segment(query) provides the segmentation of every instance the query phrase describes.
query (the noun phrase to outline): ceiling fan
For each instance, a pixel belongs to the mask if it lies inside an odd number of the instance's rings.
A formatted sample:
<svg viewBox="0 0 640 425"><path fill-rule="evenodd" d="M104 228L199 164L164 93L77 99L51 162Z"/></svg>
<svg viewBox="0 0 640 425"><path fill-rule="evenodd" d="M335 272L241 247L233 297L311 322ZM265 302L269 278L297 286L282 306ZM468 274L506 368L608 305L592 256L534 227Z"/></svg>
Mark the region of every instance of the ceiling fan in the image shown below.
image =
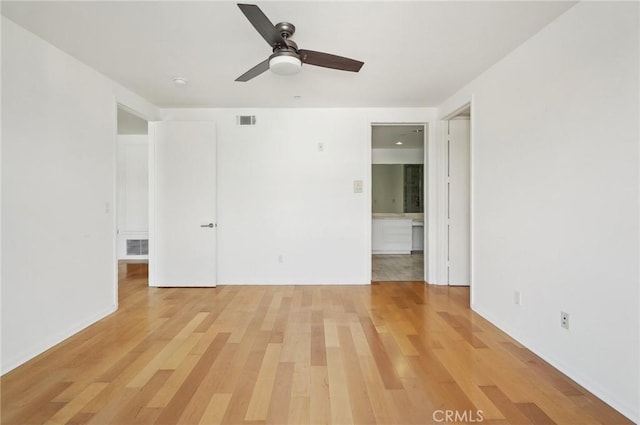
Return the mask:
<svg viewBox="0 0 640 425"><path fill-rule="evenodd" d="M238 4L238 6L250 22L271 47L273 52L269 58L258 64L239 77L234 81L246 82L268 70L281 75L291 75L300 71L303 63L322 67L354 72L358 72L365 63L353 59L315 51L298 49L297 44L289 39L295 33L295 26L287 22L280 22L274 26L258 6L250 4Z"/></svg>

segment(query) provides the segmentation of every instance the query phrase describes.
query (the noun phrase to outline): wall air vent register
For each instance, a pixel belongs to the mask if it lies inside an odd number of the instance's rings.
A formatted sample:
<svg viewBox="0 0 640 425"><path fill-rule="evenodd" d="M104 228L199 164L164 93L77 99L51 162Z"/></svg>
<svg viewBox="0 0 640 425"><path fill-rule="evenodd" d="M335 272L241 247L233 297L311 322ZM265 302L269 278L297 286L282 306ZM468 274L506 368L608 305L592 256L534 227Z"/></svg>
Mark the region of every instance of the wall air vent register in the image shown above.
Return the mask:
<svg viewBox="0 0 640 425"><path fill-rule="evenodd" d="M252 126L256 124L256 119L255 115L241 115L237 116L237 125L244 126Z"/></svg>
<svg viewBox="0 0 640 425"><path fill-rule="evenodd" d="M126 255L129 256L144 255L148 255L148 239L128 239L126 242Z"/></svg>

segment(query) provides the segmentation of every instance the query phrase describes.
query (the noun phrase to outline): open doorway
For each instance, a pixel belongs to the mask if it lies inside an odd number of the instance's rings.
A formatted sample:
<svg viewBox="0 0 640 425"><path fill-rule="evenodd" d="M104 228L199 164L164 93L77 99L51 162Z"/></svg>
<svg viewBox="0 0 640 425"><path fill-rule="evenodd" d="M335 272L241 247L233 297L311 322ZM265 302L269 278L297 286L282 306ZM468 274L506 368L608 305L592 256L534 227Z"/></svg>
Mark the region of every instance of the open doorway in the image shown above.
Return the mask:
<svg viewBox="0 0 640 425"><path fill-rule="evenodd" d="M373 124L372 129L372 245L372 281L424 281L424 256L425 228L424 224L425 186L424 154L425 128L424 124Z"/></svg>
<svg viewBox="0 0 640 425"><path fill-rule="evenodd" d="M148 123L145 119L139 117L123 106L118 105L117 114L117 129L116 150L117 154L116 171L117 178L116 189L117 208L116 213L116 238L118 269L118 280L134 277L147 280L148 272L148 246L149 233L148 206L149 192L148 169L148 150L149 146Z"/></svg>

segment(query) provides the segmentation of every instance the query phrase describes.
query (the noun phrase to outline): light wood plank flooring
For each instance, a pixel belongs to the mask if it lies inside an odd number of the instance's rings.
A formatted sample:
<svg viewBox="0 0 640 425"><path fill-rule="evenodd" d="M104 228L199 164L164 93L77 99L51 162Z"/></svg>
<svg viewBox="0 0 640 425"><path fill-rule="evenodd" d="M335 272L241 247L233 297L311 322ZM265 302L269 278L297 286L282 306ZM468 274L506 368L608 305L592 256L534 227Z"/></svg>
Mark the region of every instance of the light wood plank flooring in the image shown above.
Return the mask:
<svg viewBox="0 0 640 425"><path fill-rule="evenodd" d="M2 424L305 424L309 423L376 424L483 423L488 424L628 424L628 420L469 310L469 288L430 287L419 283L381 283L368 286L226 286L210 289L163 289L146 287L146 265L122 264L119 311L2 377Z"/></svg>

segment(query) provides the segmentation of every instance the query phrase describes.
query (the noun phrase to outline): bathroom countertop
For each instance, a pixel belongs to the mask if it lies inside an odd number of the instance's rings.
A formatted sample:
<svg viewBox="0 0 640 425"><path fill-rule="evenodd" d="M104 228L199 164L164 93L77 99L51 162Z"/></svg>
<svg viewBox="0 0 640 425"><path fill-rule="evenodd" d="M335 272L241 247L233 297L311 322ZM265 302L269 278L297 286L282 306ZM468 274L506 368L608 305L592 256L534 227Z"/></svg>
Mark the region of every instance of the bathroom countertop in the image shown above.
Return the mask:
<svg viewBox="0 0 640 425"><path fill-rule="evenodd" d="M415 220L424 220L424 213L372 213L372 219L394 219L403 218Z"/></svg>

